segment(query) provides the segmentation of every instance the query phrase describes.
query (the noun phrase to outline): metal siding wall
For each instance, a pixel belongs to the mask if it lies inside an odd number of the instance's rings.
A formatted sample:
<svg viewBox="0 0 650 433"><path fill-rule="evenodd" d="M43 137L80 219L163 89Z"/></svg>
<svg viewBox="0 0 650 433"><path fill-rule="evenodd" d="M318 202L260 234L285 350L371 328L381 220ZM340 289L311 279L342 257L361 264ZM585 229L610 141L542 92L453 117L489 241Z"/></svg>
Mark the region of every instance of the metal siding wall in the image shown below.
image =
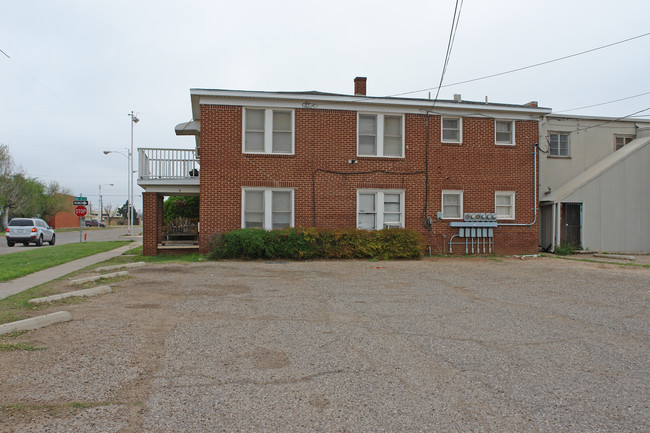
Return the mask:
<svg viewBox="0 0 650 433"><path fill-rule="evenodd" d="M615 252L627 252L650 251L650 169L650 145L641 149L635 154L630 156L591 181L566 198L562 202L583 202L583 247L589 250Z"/></svg>

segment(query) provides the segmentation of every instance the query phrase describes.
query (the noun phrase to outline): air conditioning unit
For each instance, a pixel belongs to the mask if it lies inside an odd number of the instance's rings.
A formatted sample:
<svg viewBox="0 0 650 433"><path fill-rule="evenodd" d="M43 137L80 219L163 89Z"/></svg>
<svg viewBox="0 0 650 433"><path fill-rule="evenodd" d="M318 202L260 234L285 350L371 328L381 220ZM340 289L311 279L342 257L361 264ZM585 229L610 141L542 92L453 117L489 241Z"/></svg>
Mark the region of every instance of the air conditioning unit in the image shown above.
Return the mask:
<svg viewBox="0 0 650 433"><path fill-rule="evenodd" d="M400 223L385 223L383 227L385 228L383 229L395 229L402 228L402 227Z"/></svg>

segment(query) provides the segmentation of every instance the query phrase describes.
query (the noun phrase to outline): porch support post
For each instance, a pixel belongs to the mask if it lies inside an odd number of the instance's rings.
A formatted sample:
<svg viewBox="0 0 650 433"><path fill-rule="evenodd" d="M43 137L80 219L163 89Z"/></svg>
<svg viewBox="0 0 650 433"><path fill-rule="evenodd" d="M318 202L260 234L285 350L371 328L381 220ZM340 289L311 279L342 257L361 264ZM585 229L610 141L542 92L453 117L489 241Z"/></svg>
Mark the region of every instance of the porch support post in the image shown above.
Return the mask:
<svg viewBox="0 0 650 433"><path fill-rule="evenodd" d="M143 256L153 256L157 255L157 247L162 235L163 217L163 195L153 192L143 192Z"/></svg>

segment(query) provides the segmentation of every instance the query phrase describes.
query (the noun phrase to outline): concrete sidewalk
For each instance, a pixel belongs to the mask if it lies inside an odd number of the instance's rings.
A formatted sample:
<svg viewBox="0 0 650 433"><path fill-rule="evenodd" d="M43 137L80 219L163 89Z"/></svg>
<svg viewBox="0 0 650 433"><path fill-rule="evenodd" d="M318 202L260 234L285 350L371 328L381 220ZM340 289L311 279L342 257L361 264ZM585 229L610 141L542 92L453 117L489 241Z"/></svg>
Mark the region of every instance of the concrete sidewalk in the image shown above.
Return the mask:
<svg viewBox="0 0 650 433"><path fill-rule="evenodd" d="M54 267L30 274L26 276L9 281L0 283L0 300L23 291L79 270L91 265L105 261L118 256L131 249L141 246L142 242L137 241L128 245L108 251L83 258L59 265Z"/></svg>

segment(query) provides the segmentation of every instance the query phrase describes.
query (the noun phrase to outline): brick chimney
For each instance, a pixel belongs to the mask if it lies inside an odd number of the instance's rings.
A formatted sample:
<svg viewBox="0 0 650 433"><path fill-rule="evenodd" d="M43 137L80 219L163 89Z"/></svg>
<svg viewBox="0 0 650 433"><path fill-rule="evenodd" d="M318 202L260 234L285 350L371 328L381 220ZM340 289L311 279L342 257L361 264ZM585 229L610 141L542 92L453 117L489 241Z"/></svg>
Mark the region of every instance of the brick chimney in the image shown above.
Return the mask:
<svg viewBox="0 0 650 433"><path fill-rule="evenodd" d="M355 95L366 95L366 85L367 77L356 77L354 80L355 87L354 92Z"/></svg>
<svg viewBox="0 0 650 433"><path fill-rule="evenodd" d="M531 107L538 107L538 101L531 101L525 104L524 105L524 106Z"/></svg>

